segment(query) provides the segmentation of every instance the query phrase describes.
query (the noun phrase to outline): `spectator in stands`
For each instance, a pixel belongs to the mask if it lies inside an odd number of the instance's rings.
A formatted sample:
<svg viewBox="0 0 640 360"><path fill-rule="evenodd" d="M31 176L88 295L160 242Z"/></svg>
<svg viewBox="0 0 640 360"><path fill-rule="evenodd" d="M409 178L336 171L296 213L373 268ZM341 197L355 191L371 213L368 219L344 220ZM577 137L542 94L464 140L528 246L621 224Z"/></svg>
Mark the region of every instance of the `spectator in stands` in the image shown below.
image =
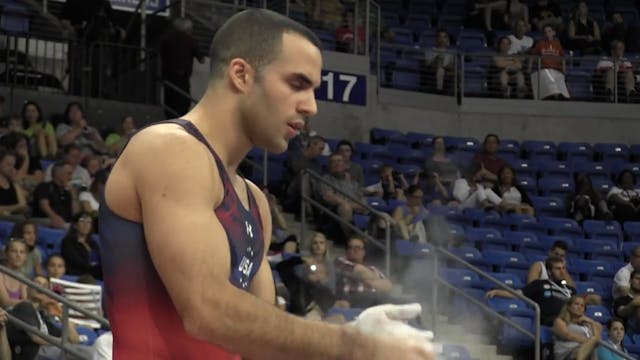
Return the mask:
<svg viewBox="0 0 640 360"><path fill-rule="evenodd" d="M476 165L478 170L475 174L476 180L482 182L484 186L490 188L494 186L498 179L497 175L500 169L502 169L507 163L497 155L500 144L500 138L495 134L489 134L485 136L482 151L476 154L472 160L472 162Z"/></svg>
<svg viewBox="0 0 640 360"><path fill-rule="evenodd" d="M112 41L116 39L121 40L122 38L121 29L114 28L113 19L113 10L109 1L105 0L69 0L66 1L61 14L61 20L63 27L67 32L70 37L83 41L88 45L96 41ZM118 35L114 37L114 31L118 31Z"/></svg>
<svg viewBox="0 0 640 360"><path fill-rule="evenodd" d="M91 236L93 229L93 219L89 213L81 212L74 216L73 223L67 234L62 240L61 253L65 261L66 267L66 272L71 275L81 275L88 274L97 279L102 279L102 272L100 262L100 254L98 244Z"/></svg>
<svg viewBox="0 0 640 360"><path fill-rule="evenodd" d="M511 43L509 37L501 37L498 42L497 54L493 58L493 65L495 73L495 77L494 82L499 84L500 91L503 98L511 98L512 85L515 84L516 88L516 96L519 98L525 98L527 90L524 73L523 72L523 60L519 57L508 54L511 48Z"/></svg>
<svg viewBox="0 0 640 360"><path fill-rule="evenodd" d="M87 170L81 164L83 157L82 151L80 147L72 143L65 146L63 151L64 153L63 161L70 165L73 169L71 180L72 185L78 189L88 189L91 183L91 176ZM54 164L51 164L45 171L44 181L51 181L52 177L52 171Z"/></svg>
<svg viewBox="0 0 640 360"><path fill-rule="evenodd" d="M565 78L565 69L564 52L561 42L555 38L556 32L550 24L543 27L544 38L538 40L531 51L531 55L537 55L541 56L539 66L540 71L533 72L531 81L534 94L536 98L544 99L555 98L553 99L569 98L570 96L566 87ZM530 71L533 64L533 61L530 65Z"/></svg>
<svg viewBox="0 0 640 360"><path fill-rule="evenodd" d="M102 197L107 178L108 175L106 171L99 171L96 175L90 186L88 190L82 191L79 195L79 200L81 211L91 214L94 219L97 219L100 204L100 200ZM272 210L272 214L275 216L274 212Z"/></svg>
<svg viewBox="0 0 640 360"><path fill-rule="evenodd" d="M402 239L414 241L420 243L427 243L426 223L425 222L428 212L423 203L424 194L418 185L411 185L407 191L407 200L406 204L400 205L394 210L392 220L396 230Z"/></svg>
<svg viewBox="0 0 640 360"><path fill-rule="evenodd" d="M343 15L343 24L337 29L335 34L336 38L336 50L342 52L353 53L356 48L355 35L356 30L354 18L354 13L351 11L346 11ZM357 30L358 34L357 48L359 52L363 52L365 48L366 30L362 24L358 24Z"/></svg>
<svg viewBox="0 0 640 360"><path fill-rule="evenodd" d="M170 82L173 86L169 86L165 85L164 89L165 97L165 105L173 111L166 110L166 118L173 118L181 116L187 113L191 106L190 82L193 66L193 60L196 59L200 64L204 64L204 56L199 50L197 42L193 35L193 24L191 20L184 18L178 18L173 21L172 29L164 39L160 47L160 53L162 61L162 76L164 80ZM174 87L177 87L188 96L177 91Z"/></svg>
<svg viewBox="0 0 640 360"><path fill-rule="evenodd" d="M107 153L108 150L100 134L96 128L89 126L82 105L77 102L71 102L66 107L64 115L64 122L57 125L56 132L56 136L58 140L58 144L63 147L73 143L78 146L86 153Z"/></svg>
<svg viewBox="0 0 640 360"><path fill-rule="evenodd" d="M120 126L117 131L112 133L107 136L105 140L105 144L108 148L110 153L114 155L118 155L120 151L124 146L129 139L135 132L137 129L136 124L134 119L132 115L128 115L123 117L121 121Z"/></svg>
<svg viewBox="0 0 640 360"><path fill-rule="evenodd" d="M503 212L521 214L525 214L530 216L534 216L534 210L532 206L527 192L518 185L515 172L509 165L505 165L498 173L498 182L492 190L492 194L488 196L488 199L498 206L498 209Z"/></svg>
<svg viewBox="0 0 640 360"><path fill-rule="evenodd" d="M618 318L613 317L607 323L607 340L603 340L604 342L625 354L629 354L627 350L623 344L623 340L625 336L625 330L624 321ZM597 360L622 360L622 358L615 354L610 350L601 345L597 349Z"/></svg>
<svg viewBox="0 0 640 360"><path fill-rule="evenodd" d="M10 276L3 273L0 276L1 281L0 292L0 307L7 308L27 299L27 286ZM26 243L21 238L10 238L7 243L4 249L6 260L6 266L13 271L19 272L24 265L28 251Z"/></svg>
<svg viewBox="0 0 640 360"><path fill-rule="evenodd" d="M484 23L487 34L487 38L489 46L493 46L494 42L494 29L505 30L513 27L514 23L521 20L528 25L529 23L529 10L526 4L518 0L510 0L508 1L502 0L492 1L483 3L479 2L475 3L476 8L484 11Z"/></svg>
<svg viewBox="0 0 640 360"><path fill-rule="evenodd" d="M310 0L305 3L307 3L307 12L312 20L317 26L330 31L334 31L341 25L344 11L344 6L340 0Z"/></svg>
<svg viewBox="0 0 640 360"><path fill-rule="evenodd" d="M23 120L24 133L29 137L31 144L31 148L37 152L40 158L54 158L58 151L56 135L53 126L50 122L42 120L42 112L39 105L32 101L26 101L23 106L21 113Z"/></svg>
<svg viewBox="0 0 640 360"><path fill-rule="evenodd" d="M535 5L532 6L529 12L534 29L538 31L544 31L544 27L548 25L552 26L557 32L561 33L563 29L562 10L553 0L537 0Z"/></svg>
<svg viewBox="0 0 640 360"><path fill-rule="evenodd" d="M4 359L11 360L11 347L9 343L7 333L8 315L5 310L0 308L0 358Z"/></svg>
<svg viewBox="0 0 640 360"><path fill-rule="evenodd" d="M634 247L632 250L629 263L624 266L617 271L614 278L614 284L612 288L613 299L620 297L625 296L630 293L630 289L631 273L635 271L640 272L640 247Z"/></svg>
<svg viewBox="0 0 640 360"><path fill-rule="evenodd" d="M47 218L45 219L40 219L45 225L56 228L68 228L68 222L71 221L73 215L78 212L79 206L77 196L77 189L71 185L72 166L62 160L53 165L51 181L42 183L35 189L33 196L33 214L34 218Z"/></svg>
<svg viewBox="0 0 640 360"><path fill-rule="evenodd" d="M364 308L389 302L390 298L389 294L392 288L392 283L375 266L365 264L365 259L366 253L364 240L358 237L351 237L347 243L346 253L344 257L338 258L335 263L336 269L336 297L341 300L345 300L349 303L351 307Z"/></svg>
<svg viewBox="0 0 640 360"><path fill-rule="evenodd" d="M601 196L599 192L593 187L589 174L580 173L575 176L575 192L569 195L568 200L569 216L581 224L584 220L595 219L603 219L610 220L614 217L609 209L606 202Z"/></svg>
<svg viewBox="0 0 640 360"><path fill-rule="evenodd" d="M603 26L602 35L602 46L605 50L610 47L613 41L620 41L625 43L629 34L627 25L625 24L624 19L621 13L617 11L610 14L610 22Z"/></svg>
<svg viewBox="0 0 640 360"><path fill-rule="evenodd" d="M312 235L312 239L310 243L310 251L311 255L303 258L304 266L303 277L307 288L308 296L316 305L313 312L317 315L324 315L331 307L335 306L336 298L332 289L335 285L334 270L329 254L329 250L326 237L321 233L317 232ZM339 306L344 307L349 306L340 302ZM306 316L309 317L309 312Z"/></svg>
<svg viewBox="0 0 640 360"><path fill-rule="evenodd" d="M393 167L389 165L384 165L379 168L380 181L365 187L363 191L365 195L370 196L381 197L386 200L392 199L399 200L406 200L405 195L405 190L409 189L409 185L403 174L393 171Z"/></svg>
<svg viewBox="0 0 640 360"><path fill-rule="evenodd" d="M345 160L345 165L352 179L356 181L360 186L364 186L364 172L362 166L356 162L352 162L352 159L354 151L352 143L350 141L343 139L338 142L337 145L336 152L342 155Z"/></svg>
<svg viewBox="0 0 640 360"><path fill-rule="evenodd" d="M96 173L102 169L103 159L101 156L95 155L89 155L84 157L80 164L80 167L85 169L88 173L92 182Z"/></svg>
<svg viewBox="0 0 640 360"><path fill-rule="evenodd" d="M365 204L366 200L357 182L350 178L350 174L346 171L344 159L341 154L335 153L329 157L328 174L324 175L323 179L333 186L329 186L323 182L318 183L318 192L319 198L341 217L345 221L351 222L355 213L365 214L368 210L361 204ZM351 230L345 225L341 226L345 236L349 236ZM349 197L345 196L334 189L339 189Z"/></svg>
<svg viewBox="0 0 640 360"><path fill-rule="evenodd" d="M640 221L640 190L637 189L635 175L629 170L623 170L618 176L615 186L608 193L607 198L615 218L618 222L633 221Z"/></svg>
<svg viewBox="0 0 640 360"><path fill-rule="evenodd" d="M11 220L22 219L29 209L25 198L25 194L21 186L14 181L16 170L15 168L16 156L12 153L5 150L0 152L0 217Z"/></svg>
<svg viewBox="0 0 640 360"><path fill-rule="evenodd" d="M325 146L325 140L320 136L317 135L310 137L301 153L290 152L289 157L286 162L287 178L291 179L287 191L287 198L284 204L286 210L297 212L299 210L301 201L300 194L302 182L303 181L302 170L307 169L320 173L322 172L322 168L319 159ZM304 188L310 194L312 190L311 182L307 182Z"/></svg>
<svg viewBox="0 0 640 360"><path fill-rule="evenodd" d="M549 274L545 265L545 262L541 261L536 261L530 267L527 276L527 284L528 284L536 280L549 280ZM548 252L548 256L558 258L565 260L568 252L568 247L565 241L558 240L554 242ZM568 286L575 287L575 283L566 268L566 261L563 274L561 274L561 278L566 280Z"/></svg>
<svg viewBox="0 0 640 360"><path fill-rule="evenodd" d="M425 161L424 172L427 177L437 175L440 181L445 188L449 188L455 181L461 177L460 171L458 167L447 154L444 138L441 136L435 136L432 140L433 156Z"/></svg>
<svg viewBox="0 0 640 360"><path fill-rule="evenodd" d="M527 54L533 46L534 42L531 37L526 35L527 29L527 25L524 20L519 20L514 23L513 30L514 28L514 33L508 36L510 42L510 48L508 53L511 55L520 55Z"/></svg>
<svg viewBox="0 0 640 360"><path fill-rule="evenodd" d="M585 309L585 302L583 298L579 296L572 296L562 308L558 316L554 321L552 330L554 337L554 359L562 360L579 359L587 359L592 358L601 338L602 327L600 323L584 315Z"/></svg>
<svg viewBox="0 0 640 360"><path fill-rule="evenodd" d="M569 285L564 277L566 272L565 262L562 258L551 256L545 260L545 265L549 278L544 280L540 279L534 281L528 284L518 292L534 301L539 305L541 313L541 324L545 326L552 326L556 318L564 305L576 292L575 288ZM516 297L505 290L494 289L487 292L487 297L491 298L495 296L510 298Z"/></svg>
<svg viewBox="0 0 640 360"><path fill-rule="evenodd" d="M27 252L26 259L21 269L21 271L25 276L30 278L36 275L43 275L44 273L42 266L42 254L40 250L37 246L37 237L36 226L31 220L25 220L14 225L9 236L12 238L22 238L27 246Z"/></svg>
<svg viewBox="0 0 640 360"><path fill-rule="evenodd" d="M46 329L45 333L59 339L62 335L61 324L59 319L62 317L62 307L57 302L46 295L35 289L28 289L28 300L17 304L11 312L14 316L30 325L34 326L42 330ZM33 352L37 353L35 359L56 359L61 358L61 350L42 339L36 336L19 330L17 334L13 331L10 337L12 346L17 354L24 356ZM68 342L73 349L81 353L87 358L89 357L91 348L87 346L80 345L81 339L78 333L74 322L70 321L67 324ZM33 280L44 289L49 289L49 283L46 278L38 276Z"/></svg>
<svg viewBox="0 0 640 360"><path fill-rule="evenodd" d="M614 101L614 90L617 86L619 90L618 93L619 99L623 93L626 95L629 102L637 102L640 100L636 88L636 82L633 65L624 55L625 47L624 42L617 40L613 40L610 46L611 57L607 57L600 60L596 67L597 73L601 75L604 84L606 100L610 101Z"/></svg>
<svg viewBox="0 0 640 360"><path fill-rule="evenodd" d="M17 184L20 184L27 193L31 193L36 186L43 181L44 175L39 159L30 155L29 150L28 139L26 135L16 132L11 132L0 139L0 144L7 149L15 154L16 158L15 166L16 170L13 179Z"/></svg>
<svg viewBox="0 0 640 360"><path fill-rule="evenodd" d="M629 289L627 294L614 298L613 307L614 314L625 321L626 328L630 334L640 334L640 271L634 270L631 273L629 282L627 285Z"/></svg>
<svg viewBox="0 0 640 360"><path fill-rule="evenodd" d="M589 10L586 1L578 1L574 10L569 24L568 31L569 49L578 50L583 54L599 54L603 51L600 46L601 42L600 30L597 22L589 17Z"/></svg>
<svg viewBox="0 0 640 360"><path fill-rule="evenodd" d="M9 118L8 124L8 128L10 132L24 133L25 130L23 126L23 122L22 117L18 114L11 114Z"/></svg>
<svg viewBox="0 0 640 360"><path fill-rule="evenodd" d="M66 273L66 264L64 258L59 254L52 254L47 258L46 266L47 274L49 278L62 278Z"/></svg>
<svg viewBox="0 0 640 360"><path fill-rule="evenodd" d="M450 42L449 35L445 29L439 29L436 33L436 46L433 48L425 52L426 56L425 61L426 72L428 83L431 87L433 83L433 79L435 79L436 91L441 94L445 92L445 78L452 76L455 64L454 54L450 48Z"/></svg>
<svg viewBox="0 0 640 360"><path fill-rule="evenodd" d="M482 208L489 209L493 207L493 206L487 197L487 191L491 189L485 189L483 185L479 180L478 170L479 166L476 162L470 166L465 172L464 176L454 182L453 189L453 198L459 203L461 208Z"/></svg>

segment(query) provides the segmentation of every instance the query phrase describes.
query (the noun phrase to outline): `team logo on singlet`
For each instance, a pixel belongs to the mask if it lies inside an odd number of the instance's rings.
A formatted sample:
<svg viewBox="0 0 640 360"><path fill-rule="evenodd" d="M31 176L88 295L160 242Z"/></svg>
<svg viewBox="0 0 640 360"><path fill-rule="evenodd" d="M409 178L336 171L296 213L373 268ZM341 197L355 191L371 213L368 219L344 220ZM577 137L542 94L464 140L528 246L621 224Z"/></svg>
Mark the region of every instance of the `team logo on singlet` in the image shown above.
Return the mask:
<svg viewBox="0 0 640 360"><path fill-rule="evenodd" d="M252 225L247 221L245 221L245 226L247 235L251 238L253 238L253 236Z"/></svg>

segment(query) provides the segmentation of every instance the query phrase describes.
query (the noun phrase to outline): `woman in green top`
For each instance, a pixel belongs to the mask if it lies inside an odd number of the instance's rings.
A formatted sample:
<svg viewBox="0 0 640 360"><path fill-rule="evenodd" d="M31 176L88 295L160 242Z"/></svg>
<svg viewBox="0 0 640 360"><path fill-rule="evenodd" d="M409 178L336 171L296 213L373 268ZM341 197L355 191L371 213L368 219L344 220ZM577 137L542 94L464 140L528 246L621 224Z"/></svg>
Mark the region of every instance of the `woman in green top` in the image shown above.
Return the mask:
<svg viewBox="0 0 640 360"><path fill-rule="evenodd" d="M111 153L117 155L133 133L136 131L136 125L134 119L131 115L126 115L121 121L120 127L116 132L109 134L105 140L105 143Z"/></svg>
<svg viewBox="0 0 640 360"><path fill-rule="evenodd" d="M21 113L23 121L24 132L29 138L31 145L31 147L36 149L40 158L54 158L58 150L55 131L51 123L43 121L41 109L38 104L32 101L26 101L23 106Z"/></svg>

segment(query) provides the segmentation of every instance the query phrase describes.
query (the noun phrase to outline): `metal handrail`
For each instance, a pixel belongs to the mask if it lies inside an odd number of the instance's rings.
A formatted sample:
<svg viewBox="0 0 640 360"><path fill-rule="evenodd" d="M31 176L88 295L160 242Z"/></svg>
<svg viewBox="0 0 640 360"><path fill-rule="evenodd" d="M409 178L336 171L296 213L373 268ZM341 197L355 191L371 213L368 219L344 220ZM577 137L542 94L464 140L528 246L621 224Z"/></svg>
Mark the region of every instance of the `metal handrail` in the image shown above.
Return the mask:
<svg viewBox="0 0 640 360"><path fill-rule="evenodd" d="M385 251L385 273L390 276L391 264L391 247L390 243L391 231L391 223L388 214L375 209L366 203L362 203L359 199L355 199L338 187L328 181L315 171L308 169L303 169L301 173L303 180L301 183L301 239L304 239L306 216L305 203L308 203L322 211L341 223L346 225L368 241ZM305 190L305 177L310 177L328 186L351 201L365 208L372 214L377 216L385 222L385 240L384 244L370 235L363 232L352 224L346 221L336 214L324 206L319 202L306 195Z"/></svg>
<svg viewBox="0 0 640 360"><path fill-rule="evenodd" d="M471 264L447 250L441 247L435 247L436 251L444 255L449 259L460 263L487 279L499 288L508 292L513 296L521 300L535 309L535 322L534 326L535 332L533 333L523 328L509 319L501 315L494 311L489 312L494 316L507 323L534 340L534 351L535 359L540 359L540 323L541 317L540 308L538 304L522 294L517 292L479 268ZM434 269L435 279L439 282L450 288L456 288L445 280L438 276L437 255L434 262ZM490 309L489 307L481 303L476 299L465 293L457 288L457 292L464 295L468 299L479 305L484 309ZM437 287L434 287L433 296L434 302L437 302ZM434 310L438 308L434 305ZM436 313L433 313L435 319Z"/></svg>
<svg viewBox="0 0 640 360"><path fill-rule="evenodd" d="M62 336L60 340L45 334L38 328L33 327L12 316L9 317L10 321L22 329L30 333L34 334L55 346L59 347L65 352L69 352L77 356L82 357L78 352L66 347L68 339L69 308L97 322L102 326L106 328L110 328L109 322L104 318L92 313L85 309L75 304L64 297L48 289L43 288L38 284L23 276L22 273L15 271L5 266L0 265L0 272L4 273L29 287L63 304L62 325Z"/></svg>
<svg viewBox="0 0 640 360"><path fill-rule="evenodd" d="M173 83L167 80L161 79L159 80L161 84L167 86L184 97L190 99L191 103L195 104L199 101L190 96L191 95L183 90Z"/></svg>

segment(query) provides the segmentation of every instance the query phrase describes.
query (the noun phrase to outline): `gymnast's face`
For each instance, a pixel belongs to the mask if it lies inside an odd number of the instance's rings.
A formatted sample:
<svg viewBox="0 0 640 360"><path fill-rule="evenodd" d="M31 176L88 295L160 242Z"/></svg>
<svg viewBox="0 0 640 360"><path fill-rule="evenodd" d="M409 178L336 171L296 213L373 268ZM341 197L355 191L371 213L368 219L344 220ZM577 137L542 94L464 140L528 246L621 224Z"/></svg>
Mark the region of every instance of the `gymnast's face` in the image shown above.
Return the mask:
<svg viewBox="0 0 640 360"><path fill-rule="evenodd" d="M243 121L243 126L253 144L274 153L280 153L286 150L289 140L296 135L296 130L301 130L304 125L304 118L313 115L317 112L314 90L320 83L322 60L320 50L305 38L296 34L284 33L283 36L281 52L273 61L265 66L259 74L255 74L252 82L246 90L246 97L242 103Z"/></svg>

